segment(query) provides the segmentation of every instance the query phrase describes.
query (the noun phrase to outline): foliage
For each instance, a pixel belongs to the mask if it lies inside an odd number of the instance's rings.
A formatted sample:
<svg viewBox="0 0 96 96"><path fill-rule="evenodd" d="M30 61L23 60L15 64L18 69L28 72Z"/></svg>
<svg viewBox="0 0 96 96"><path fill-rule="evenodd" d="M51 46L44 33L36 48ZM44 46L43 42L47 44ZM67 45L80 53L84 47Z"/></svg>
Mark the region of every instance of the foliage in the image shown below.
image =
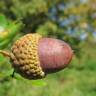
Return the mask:
<svg viewBox="0 0 96 96"><path fill-rule="evenodd" d="M4 15L0 15L0 49L3 49L7 47L10 42L12 42L13 38L18 34L18 32L20 29L22 25L22 24L18 22L14 22L8 21Z"/></svg>

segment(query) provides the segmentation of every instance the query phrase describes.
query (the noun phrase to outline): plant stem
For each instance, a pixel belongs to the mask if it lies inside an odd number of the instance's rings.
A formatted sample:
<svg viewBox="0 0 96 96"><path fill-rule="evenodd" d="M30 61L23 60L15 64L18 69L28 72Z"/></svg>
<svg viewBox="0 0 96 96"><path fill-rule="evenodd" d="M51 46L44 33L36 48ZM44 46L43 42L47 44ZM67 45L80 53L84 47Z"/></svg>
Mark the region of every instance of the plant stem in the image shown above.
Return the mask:
<svg viewBox="0 0 96 96"><path fill-rule="evenodd" d="M9 52L4 51L0 50L0 53L5 56L10 57L11 57Z"/></svg>

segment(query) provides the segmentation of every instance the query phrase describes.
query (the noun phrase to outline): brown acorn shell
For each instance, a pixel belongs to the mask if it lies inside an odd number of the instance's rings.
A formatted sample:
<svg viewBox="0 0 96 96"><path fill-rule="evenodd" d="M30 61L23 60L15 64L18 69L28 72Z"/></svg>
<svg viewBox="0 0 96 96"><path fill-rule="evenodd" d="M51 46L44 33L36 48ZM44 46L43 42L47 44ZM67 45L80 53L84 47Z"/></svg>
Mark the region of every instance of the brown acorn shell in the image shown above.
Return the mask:
<svg viewBox="0 0 96 96"><path fill-rule="evenodd" d="M73 54L73 52L69 45L63 41L57 39L49 38L42 38L39 42L39 50L38 48L39 52L40 64L42 68L45 73L51 73L56 72L62 69L63 69L68 66L72 58Z"/></svg>

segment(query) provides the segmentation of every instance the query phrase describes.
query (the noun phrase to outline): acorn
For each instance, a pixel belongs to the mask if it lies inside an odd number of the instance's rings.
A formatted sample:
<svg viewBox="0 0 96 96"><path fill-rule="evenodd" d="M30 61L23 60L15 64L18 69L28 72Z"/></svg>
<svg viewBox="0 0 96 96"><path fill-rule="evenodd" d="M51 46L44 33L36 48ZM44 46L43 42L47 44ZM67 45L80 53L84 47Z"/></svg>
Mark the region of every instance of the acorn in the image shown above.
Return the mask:
<svg viewBox="0 0 96 96"><path fill-rule="evenodd" d="M11 51L10 53L2 51L0 51L4 56L4 54L8 56L9 56L12 63L12 67L14 68L15 72L19 73L19 74L25 78L30 79L41 79L45 77L48 74L57 72L63 69L68 66L72 58L73 54L73 52L70 46L66 43L64 41L52 38L45 38L40 35L36 33L34 34L28 34L22 37L14 43L11 49Z"/></svg>

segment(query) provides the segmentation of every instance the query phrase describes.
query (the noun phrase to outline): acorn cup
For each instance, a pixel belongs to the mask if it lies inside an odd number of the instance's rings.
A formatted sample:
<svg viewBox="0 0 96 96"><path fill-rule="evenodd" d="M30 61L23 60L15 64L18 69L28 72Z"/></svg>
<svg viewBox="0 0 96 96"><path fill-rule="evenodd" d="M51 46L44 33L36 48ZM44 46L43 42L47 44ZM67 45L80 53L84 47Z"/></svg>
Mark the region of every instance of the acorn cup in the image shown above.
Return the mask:
<svg viewBox="0 0 96 96"><path fill-rule="evenodd" d="M63 41L57 39L49 38L43 38L41 35L37 34L28 34L22 37L14 43L11 49L11 52L9 53L4 51L0 51L3 55L10 57L10 61L12 62L12 67L14 68L15 72L19 73L22 76L27 79L41 79L45 77L48 74L57 72L63 69L68 66L72 58L73 54L73 52L69 45Z"/></svg>

